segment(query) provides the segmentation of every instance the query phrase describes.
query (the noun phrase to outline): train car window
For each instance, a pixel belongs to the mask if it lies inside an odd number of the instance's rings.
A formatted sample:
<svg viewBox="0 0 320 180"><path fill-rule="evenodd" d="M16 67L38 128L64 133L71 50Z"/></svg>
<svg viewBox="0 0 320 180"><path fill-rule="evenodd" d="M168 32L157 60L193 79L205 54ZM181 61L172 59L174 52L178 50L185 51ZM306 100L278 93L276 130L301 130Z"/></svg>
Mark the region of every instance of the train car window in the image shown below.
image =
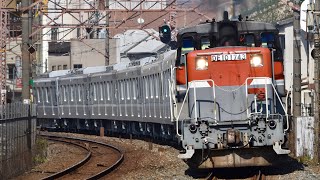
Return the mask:
<svg viewBox="0 0 320 180"><path fill-rule="evenodd" d="M126 92L126 99L129 100L130 100L130 89L129 82L130 84L130 79L126 79L126 81L124 82L126 82L125 86Z"/></svg>
<svg viewBox="0 0 320 180"><path fill-rule="evenodd" d="M74 94L73 89L73 85L70 85L70 94L71 102L75 101L74 100Z"/></svg>
<svg viewBox="0 0 320 180"><path fill-rule="evenodd" d="M53 87L50 87L49 90L49 95L50 95L49 100L53 105L54 102L54 98L53 100L54 94L54 92Z"/></svg>
<svg viewBox="0 0 320 180"><path fill-rule="evenodd" d="M109 102L110 98L110 82L106 82L106 93L107 91L106 97Z"/></svg>
<svg viewBox="0 0 320 180"><path fill-rule="evenodd" d="M149 77L150 83L150 98L153 99L154 91L154 84L153 86L154 82L154 75L150 75Z"/></svg>
<svg viewBox="0 0 320 180"><path fill-rule="evenodd" d="M94 83L92 84L93 88L94 101L97 101L97 97L96 88L96 84Z"/></svg>
<svg viewBox="0 0 320 180"><path fill-rule="evenodd" d="M41 90L41 97L43 104L45 102L44 95L45 94L44 91L44 87L42 87Z"/></svg>
<svg viewBox="0 0 320 180"><path fill-rule="evenodd" d="M137 97L135 96L137 96L136 89L137 88L136 85L137 81L136 83L137 79L135 78L133 79L132 80L132 84L133 94L133 98L135 101Z"/></svg>
<svg viewBox="0 0 320 180"><path fill-rule="evenodd" d="M169 76L168 78L169 70L168 70L166 71L165 72L164 85L165 97L168 97L168 91L169 87L168 82Z"/></svg>
<svg viewBox="0 0 320 180"><path fill-rule="evenodd" d="M119 95L118 95L120 92L118 88L119 88L119 83L118 85L119 81L115 81L115 84L114 82L113 86L114 100L118 100L117 99Z"/></svg>
<svg viewBox="0 0 320 180"><path fill-rule="evenodd" d="M36 88L37 90L37 102L40 103L40 88Z"/></svg>
<svg viewBox="0 0 320 180"><path fill-rule="evenodd" d="M148 99L149 98L149 94L148 83L148 77L147 75L144 79L145 93L145 94L146 97L144 98Z"/></svg>
<svg viewBox="0 0 320 180"><path fill-rule="evenodd" d="M137 99L142 98L143 94L142 96L142 92L141 88L142 90L141 78L137 78L136 84L137 90L136 88L137 92Z"/></svg>
<svg viewBox="0 0 320 180"><path fill-rule="evenodd" d="M82 100L81 96L82 96L81 88L82 90L81 86L83 85L78 85L77 88L78 88L79 102L83 101Z"/></svg>
<svg viewBox="0 0 320 180"><path fill-rule="evenodd" d="M240 46L255 47L255 38L254 34L241 34L239 39L240 45Z"/></svg>
<svg viewBox="0 0 320 180"><path fill-rule="evenodd" d="M112 94L114 91L113 83L111 80L109 83L109 92L110 96L109 94L109 100L113 100L113 98Z"/></svg>
<svg viewBox="0 0 320 180"><path fill-rule="evenodd" d="M155 96L158 100L159 96L159 83L160 85L159 78L159 74L156 74L155 77Z"/></svg>
<svg viewBox="0 0 320 180"><path fill-rule="evenodd" d="M201 37L200 44L201 42L201 50L202 50L210 48L210 41L209 37Z"/></svg>
<svg viewBox="0 0 320 180"><path fill-rule="evenodd" d="M64 84L63 89L63 98L64 102L68 101L66 99L66 86Z"/></svg>
<svg viewBox="0 0 320 180"><path fill-rule="evenodd" d="M48 96L48 87L43 88L45 89L45 92L46 102L49 103Z"/></svg>
<svg viewBox="0 0 320 180"><path fill-rule="evenodd" d="M67 87L68 94L72 94L69 92L71 92L71 88L69 84ZM67 98L70 105L71 99L71 95L67 97L70 97L68 98Z"/></svg>
<svg viewBox="0 0 320 180"><path fill-rule="evenodd" d="M124 100L124 84L123 80L121 81L120 82L121 96L121 100Z"/></svg>
<svg viewBox="0 0 320 180"><path fill-rule="evenodd" d="M103 90L103 86L104 82L101 82L100 85L100 93L101 97L100 100L103 101L104 97Z"/></svg>
<svg viewBox="0 0 320 180"><path fill-rule="evenodd" d="M58 92L57 96L59 97L57 97L59 104L62 104L63 101L62 96L63 91L62 90L62 86L59 86L58 88Z"/></svg>

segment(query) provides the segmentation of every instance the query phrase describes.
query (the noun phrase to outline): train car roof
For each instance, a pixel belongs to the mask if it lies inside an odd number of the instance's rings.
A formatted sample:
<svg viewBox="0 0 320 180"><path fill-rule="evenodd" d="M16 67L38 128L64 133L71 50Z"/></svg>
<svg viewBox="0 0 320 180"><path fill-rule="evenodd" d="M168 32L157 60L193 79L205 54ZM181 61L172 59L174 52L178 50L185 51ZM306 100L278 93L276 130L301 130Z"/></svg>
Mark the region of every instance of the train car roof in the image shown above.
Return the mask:
<svg viewBox="0 0 320 180"><path fill-rule="evenodd" d="M237 23L238 30L239 32L244 31L250 31L248 32L255 31L273 31L277 30L275 25L274 25L270 23L261 22L253 21L232 21ZM218 31L217 28L217 23L220 23L218 22L209 22L201 24L195 26L181 29L178 33L178 36L187 33L195 33L204 34L211 33L215 33Z"/></svg>

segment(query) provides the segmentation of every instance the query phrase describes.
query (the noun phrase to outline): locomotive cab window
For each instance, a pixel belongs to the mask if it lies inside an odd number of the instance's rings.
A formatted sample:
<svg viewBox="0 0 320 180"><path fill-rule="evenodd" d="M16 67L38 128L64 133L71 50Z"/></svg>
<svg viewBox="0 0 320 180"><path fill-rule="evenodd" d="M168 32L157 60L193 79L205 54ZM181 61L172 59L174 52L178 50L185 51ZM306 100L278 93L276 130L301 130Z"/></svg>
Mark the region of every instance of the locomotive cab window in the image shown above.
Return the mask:
<svg viewBox="0 0 320 180"><path fill-rule="evenodd" d="M210 41L209 37L201 37L200 41L201 45L201 50L202 50L210 48Z"/></svg>
<svg viewBox="0 0 320 180"><path fill-rule="evenodd" d="M261 47L264 47L275 50L274 53L274 57L275 61L283 61L282 54L282 52L279 39L278 38L275 34L271 32L266 32L268 33L261 33Z"/></svg>
<svg viewBox="0 0 320 180"><path fill-rule="evenodd" d="M272 33L262 33L261 36L261 46L264 47L270 48L274 48L274 41L275 43L274 34Z"/></svg>
<svg viewBox="0 0 320 180"><path fill-rule="evenodd" d="M241 34L239 40L241 46L251 47L255 47L255 39L254 34Z"/></svg>
<svg viewBox="0 0 320 180"><path fill-rule="evenodd" d="M195 50L195 43L193 37L184 37L182 41L181 54L180 59L178 63L178 65L185 65L186 61L186 54L194 50Z"/></svg>

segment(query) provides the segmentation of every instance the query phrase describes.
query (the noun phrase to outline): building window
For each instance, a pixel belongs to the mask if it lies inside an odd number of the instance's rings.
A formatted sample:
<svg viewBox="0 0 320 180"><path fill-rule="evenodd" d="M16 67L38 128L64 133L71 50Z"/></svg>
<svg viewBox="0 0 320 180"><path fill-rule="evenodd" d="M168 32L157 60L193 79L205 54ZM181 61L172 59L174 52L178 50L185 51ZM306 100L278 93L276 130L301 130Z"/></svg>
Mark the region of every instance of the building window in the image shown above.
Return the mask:
<svg viewBox="0 0 320 180"><path fill-rule="evenodd" d="M68 66L67 68L67 65L63 65L63 70L67 70Z"/></svg>
<svg viewBox="0 0 320 180"><path fill-rule="evenodd" d="M56 66L52 66L52 71L55 71L56 70Z"/></svg>
<svg viewBox="0 0 320 180"><path fill-rule="evenodd" d="M62 66L60 65L59 64L57 70L62 70Z"/></svg>
<svg viewBox="0 0 320 180"><path fill-rule="evenodd" d="M74 69L78 69L82 68L82 64L74 64L73 67Z"/></svg>
<svg viewBox="0 0 320 180"><path fill-rule="evenodd" d="M7 65L8 67L8 79L12 80L13 79L15 78L15 65L13 64L9 64Z"/></svg>
<svg viewBox="0 0 320 180"><path fill-rule="evenodd" d="M51 31L51 40L53 41L57 41L58 39L58 28L52 28Z"/></svg>

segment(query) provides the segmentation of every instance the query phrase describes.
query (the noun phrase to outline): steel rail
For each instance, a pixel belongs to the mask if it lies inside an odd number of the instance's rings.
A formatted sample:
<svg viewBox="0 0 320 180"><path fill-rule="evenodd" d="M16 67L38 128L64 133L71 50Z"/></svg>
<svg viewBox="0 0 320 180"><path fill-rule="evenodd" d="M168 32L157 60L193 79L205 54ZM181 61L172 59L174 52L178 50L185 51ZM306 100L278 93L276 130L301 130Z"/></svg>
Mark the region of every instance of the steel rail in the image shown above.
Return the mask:
<svg viewBox="0 0 320 180"><path fill-rule="evenodd" d="M104 142L99 142L87 139L71 137L62 136L50 135L39 135L42 136L50 138L61 138L65 139L82 141L90 143L92 143L107 147L115 151L120 154L120 156L117 161L107 168L92 176L86 179L90 180L97 179L98 179L110 173L114 170L122 163L124 159L124 155L122 151L118 148L109 144L103 143ZM54 179L58 177L53 177L55 178L47 178L50 179ZM63 175L65 175L71 172L71 171L67 173ZM90 151L90 155L91 157L91 153ZM77 169L76 167L74 170ZM70 169L69 167L68 169ZM60 175L59 177L61 177Z"/></svg>
<svg viewBox="0 0 320 180"><path fill-rule="evenodd" d="M56 179L68 174L71 172L72 172L81 167L85 164L91 159L92 153L89 149L85 147L75 143L62 140L63 139L55 139L49 136L41 135L42 136L48 139L48 140L62 142L62 143L66 143L74 145L84 149L89 152L85 158L76 164L65 169L61 171L49 176L42 179L43 180L47 180Z"/></svg>

